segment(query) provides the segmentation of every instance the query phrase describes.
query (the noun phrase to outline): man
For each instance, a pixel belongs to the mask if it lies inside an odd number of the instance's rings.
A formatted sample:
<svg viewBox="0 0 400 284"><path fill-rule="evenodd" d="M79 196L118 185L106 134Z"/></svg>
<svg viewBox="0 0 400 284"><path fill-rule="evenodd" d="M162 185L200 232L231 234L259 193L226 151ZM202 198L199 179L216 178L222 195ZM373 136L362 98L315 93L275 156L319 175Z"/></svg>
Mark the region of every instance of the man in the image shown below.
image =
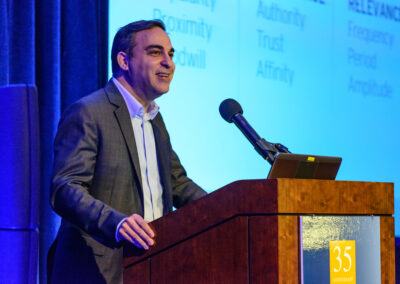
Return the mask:
<svg viewBox="0 0 400 284"><path fill-rule="evenodd" d="M52 275L52 283L122 283L122 274L123 242L129 242L146 250L154 243L155 233L146 223L166 214L172 210L172 206L179 207L206 194L203 190L187 177L185 171L171 147L169 136L154 100L168 91L174 72L175 66L172 60L174 51L162 21L136 21L119 29L114 39L111 56L112 60L113 77L104 88L82 99L67 109L61 118L54 146L54 161L51 198L51 206L63 218L57 237Z"/></svg>

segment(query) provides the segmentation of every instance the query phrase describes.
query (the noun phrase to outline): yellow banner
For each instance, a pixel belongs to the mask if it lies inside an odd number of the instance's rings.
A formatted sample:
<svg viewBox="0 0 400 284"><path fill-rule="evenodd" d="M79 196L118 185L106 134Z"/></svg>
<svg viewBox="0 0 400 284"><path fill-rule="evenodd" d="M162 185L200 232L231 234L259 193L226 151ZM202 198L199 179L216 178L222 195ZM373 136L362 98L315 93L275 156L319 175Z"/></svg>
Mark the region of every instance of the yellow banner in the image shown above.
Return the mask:
<svg viewBox="0 0 400 284"><path fill-rule="evenodd" d="M355 240L343 240L341 241L330 241L329 251L330 259L330 284L356 284L356 275Z"/></svg>

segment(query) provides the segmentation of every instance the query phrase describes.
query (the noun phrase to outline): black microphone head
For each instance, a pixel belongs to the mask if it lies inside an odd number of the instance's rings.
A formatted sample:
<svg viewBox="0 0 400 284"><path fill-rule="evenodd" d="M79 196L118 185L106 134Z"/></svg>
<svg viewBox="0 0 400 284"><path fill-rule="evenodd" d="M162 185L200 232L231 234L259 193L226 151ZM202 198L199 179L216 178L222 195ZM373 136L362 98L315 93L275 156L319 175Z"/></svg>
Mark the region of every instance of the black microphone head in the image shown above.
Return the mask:
<svg viewBox="0 0 400 284"><path fill-rule="evenodd" d="M219 107L219 111L223 119L230 123L232 122L233 117L237 114L243 114L243 111L240 105L236 100L232 99L226 99L221 103Z"/></svg>

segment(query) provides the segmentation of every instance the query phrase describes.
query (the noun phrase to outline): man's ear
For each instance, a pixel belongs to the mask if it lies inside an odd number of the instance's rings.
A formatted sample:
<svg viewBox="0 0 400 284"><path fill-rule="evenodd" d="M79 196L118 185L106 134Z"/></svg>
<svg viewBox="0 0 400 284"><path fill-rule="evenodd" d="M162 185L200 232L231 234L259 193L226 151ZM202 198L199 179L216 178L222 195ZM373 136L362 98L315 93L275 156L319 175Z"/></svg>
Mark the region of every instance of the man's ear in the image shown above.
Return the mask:
<svg viewBox="0 0 400 284"><path fill-rule="evenodd" d="M125 52L121 51L117 54L117 61L120 68L125 71L128 71L129 67L128 62L129 60L128 56Z"/></svg>

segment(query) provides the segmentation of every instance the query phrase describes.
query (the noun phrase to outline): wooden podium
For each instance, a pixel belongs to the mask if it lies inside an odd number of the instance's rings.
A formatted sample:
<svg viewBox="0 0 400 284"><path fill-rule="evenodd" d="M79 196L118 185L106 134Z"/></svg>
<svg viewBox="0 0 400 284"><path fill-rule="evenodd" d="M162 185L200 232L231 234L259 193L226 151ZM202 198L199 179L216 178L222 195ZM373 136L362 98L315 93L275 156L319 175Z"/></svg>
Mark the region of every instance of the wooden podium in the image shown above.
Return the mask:
<svg viewBox="0 0 400 284"><path fill-rule="evenodd" d="M299 219L301 215L380 216L381 283L395 283L395 266L394 209L394 189L391 183L288 179L275 179L273 180L244 180L234 182L151 223L156 233L156 243L148 252L131 246L124 249L124 283L285 283L300 283L300 268Z"/></svg>

